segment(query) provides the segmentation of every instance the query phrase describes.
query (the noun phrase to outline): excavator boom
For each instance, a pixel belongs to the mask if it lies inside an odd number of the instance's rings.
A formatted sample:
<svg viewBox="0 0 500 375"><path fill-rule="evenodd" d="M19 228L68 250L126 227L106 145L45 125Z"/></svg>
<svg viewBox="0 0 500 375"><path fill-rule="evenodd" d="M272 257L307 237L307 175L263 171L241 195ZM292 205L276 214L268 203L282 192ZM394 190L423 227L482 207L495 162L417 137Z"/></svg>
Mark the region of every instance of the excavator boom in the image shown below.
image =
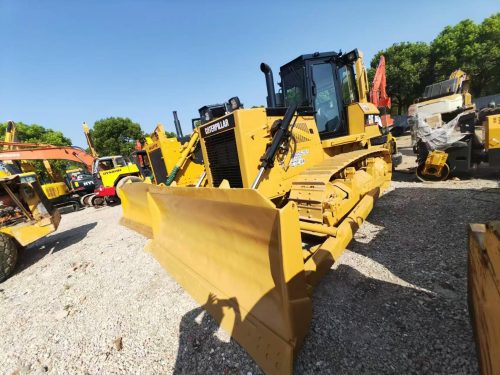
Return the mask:
<svg viewBox="0 0 500 375"><path fill-rule="evenodd" d="M33 144L12 143L6 142L0 142L0 144L7 147L14 146L25 146L27 148L7 149L0 150L0 161L19 160L66 160L84 164L90 172L92 170L92 166L94 159L91 155L87 154L84 150L73 146L59 146L41 145L35 148Z"/></svg>
<svg viewBox="0 0 500 375"><path fill-rule="evenodd" d="M370 102L374 104L378 108L381 110L381 121L383 126L386 127L393 125L394 121L391 117L387 112L391 107L391 98L387 95L386 86L386 66L385 57L382 55L380 58L370 91Z"/></svg>

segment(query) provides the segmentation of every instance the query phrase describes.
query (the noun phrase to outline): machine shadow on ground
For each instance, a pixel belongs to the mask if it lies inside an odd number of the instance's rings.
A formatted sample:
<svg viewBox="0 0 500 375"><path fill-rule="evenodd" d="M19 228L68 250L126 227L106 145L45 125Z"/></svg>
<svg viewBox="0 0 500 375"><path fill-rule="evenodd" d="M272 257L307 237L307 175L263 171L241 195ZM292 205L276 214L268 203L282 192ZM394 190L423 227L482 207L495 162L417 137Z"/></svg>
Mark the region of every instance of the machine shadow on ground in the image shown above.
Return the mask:
<svg viewBox="0 0 500 375"><path fill-rule="evenodd" d="M489 221L500 216L499 198L500 189L457 190L420 187L422 188L398 188L380 199L367 221L381 230L368 244L353 240L349 246L352 252L385 269L394 276L412 284L415 288L404 288L353 272L342 265L328 274L315 290L311 333L299 358L297 367L314 372L313 363L329 363L326 367L337 373L466 373L477 373L477 362L467 305L467 223ZM370 347L384 348L371 352Z"/></svg>
<svg viewBox="0 0 500 375"><path fill-rule="evenodd" d="M27 247L20 250L19 255L19 262L17 268L16 266L15 274L19 273L37 262L48 254L61 251L79 242L84 239L89 231L96 227L97 222L93 222L61 232L58 231L51 235L46 237Z"/></svg>
<svg viewBox="0 0 500 375"><path fill-rule="evenodd" d="M483 222L500 217L499 206L500 189L447 189L418 187L420 188L398 188L380 199L367 221L381 230L368 242L353 241L349 246L353 256L373 264L405 282L405 286L383 280L380 275L364 272L363 267L341 264L327 274L314 291L311 329L296 359L294 372L298 374L327 373L355 374L366 373L477 373L477 360L467 305L467 223ZM235 341L223 342L215 334L219 325L207 314L196 320L203 310L202 306L185 315L180 326L180 341L175 373L181 374L193 372L200 373L261 373L250 357Z"/></svg>

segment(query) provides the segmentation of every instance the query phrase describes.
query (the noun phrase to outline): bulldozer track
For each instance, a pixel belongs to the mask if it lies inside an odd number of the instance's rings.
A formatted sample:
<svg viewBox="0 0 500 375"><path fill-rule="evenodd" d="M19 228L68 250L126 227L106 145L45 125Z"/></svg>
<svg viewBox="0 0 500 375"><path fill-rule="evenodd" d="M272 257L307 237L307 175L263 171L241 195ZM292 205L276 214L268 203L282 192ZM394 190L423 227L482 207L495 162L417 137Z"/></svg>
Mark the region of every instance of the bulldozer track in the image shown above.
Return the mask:
<svg viewBox="0 0 500 375"><path fill-rule="evenodd" d="M370 157L379 157L385 154L388 155L389 151L382 148L364 149L341 154L335 156L324 160L320 163L308 169L302 173L293 181L289 199L296 202L298 207L310 210L322 211L323 198L327 185L332 179L336 175L349 166ZM301 219L306 219L312 221L322 222L322 220L315 220L310 217L305 218L301 217Z"/></svg>

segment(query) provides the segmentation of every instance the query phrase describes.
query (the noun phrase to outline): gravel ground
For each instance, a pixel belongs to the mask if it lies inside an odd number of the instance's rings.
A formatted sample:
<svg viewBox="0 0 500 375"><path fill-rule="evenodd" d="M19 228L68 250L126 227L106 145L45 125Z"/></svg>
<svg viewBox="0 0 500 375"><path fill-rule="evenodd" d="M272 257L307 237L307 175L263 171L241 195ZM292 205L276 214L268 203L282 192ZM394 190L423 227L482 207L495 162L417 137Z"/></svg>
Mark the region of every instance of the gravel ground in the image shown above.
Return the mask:
<svg viewBox="0 0 500 375"><path fill-rule="evenodd" d="M262 373L248 355L218 327L143 249L146 239L116 224L121 213L120 207L107 207L97 210L87 210L64 215L59 230L23 252L17 273L0 285L0 372L7 374L43 373L61 374L134 373L190 373L257 374ZM485 221L500 217L499 176L490 170L480 172L489 179L480 178L433 184L418 183L405 169L412 165L414 159L407 156L401 171L395 173L392 191L380 199L375 209L339 261L314 291L311 330L296 361L296 374L328 373L349 374L372 373L427 373L472 374L478 371L466 301L467 223ZM407 147L402 150L408 156L411 152ZM408 146L406 138L402 144Z"/></svg>

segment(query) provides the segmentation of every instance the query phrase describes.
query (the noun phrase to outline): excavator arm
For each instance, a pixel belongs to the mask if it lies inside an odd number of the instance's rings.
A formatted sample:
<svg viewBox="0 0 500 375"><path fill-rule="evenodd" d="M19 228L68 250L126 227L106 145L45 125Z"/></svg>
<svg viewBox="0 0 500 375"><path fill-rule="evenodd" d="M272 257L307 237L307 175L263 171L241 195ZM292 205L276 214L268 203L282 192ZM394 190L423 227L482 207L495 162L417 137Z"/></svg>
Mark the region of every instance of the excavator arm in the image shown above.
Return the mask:
<svg viewBox="0 0 500 375"><path fill-rule="evenodd" d="M19 160L66 160L84 164L91 173L92 169L92 165L95 158L88 154L84 150L73 146L61 146L41 145L7 142L0 142L3 149L0 152L0 161ZM27 148L9 149L14 146L17 147L25 147Z"/></svg>
<svg viewBox="0 0 500 375"><path fill-rule="evenodd" d="M380 58L379 62L373 81L371 89L369 94L370 98L370 102L374 104L377 108L381 109L381 117L383 127L391 126L394 122L394 121L386 111L391 108L391 100L386 91L386 68L385 57L382 55Z"/></svg>
<svg viewBox="0 0 500 375"><path fill-rule="evenodd" d="M83 126L84 134L86 138L87 143L89 147L90 153L93 158L98 158L99 156L95 148L92 137L91 136L90 130L86 122L83 122Z"/></svg>
<svg viewBox="0 0 500 375"><path fill-rule="evenodd" d="M387 94L386 89L386 68L385 57L382 55L380 58L378 66L373 80L372 87L370 91L370 101L378 107L384 107L391 108L391 102L390 98Z"/></svg>

